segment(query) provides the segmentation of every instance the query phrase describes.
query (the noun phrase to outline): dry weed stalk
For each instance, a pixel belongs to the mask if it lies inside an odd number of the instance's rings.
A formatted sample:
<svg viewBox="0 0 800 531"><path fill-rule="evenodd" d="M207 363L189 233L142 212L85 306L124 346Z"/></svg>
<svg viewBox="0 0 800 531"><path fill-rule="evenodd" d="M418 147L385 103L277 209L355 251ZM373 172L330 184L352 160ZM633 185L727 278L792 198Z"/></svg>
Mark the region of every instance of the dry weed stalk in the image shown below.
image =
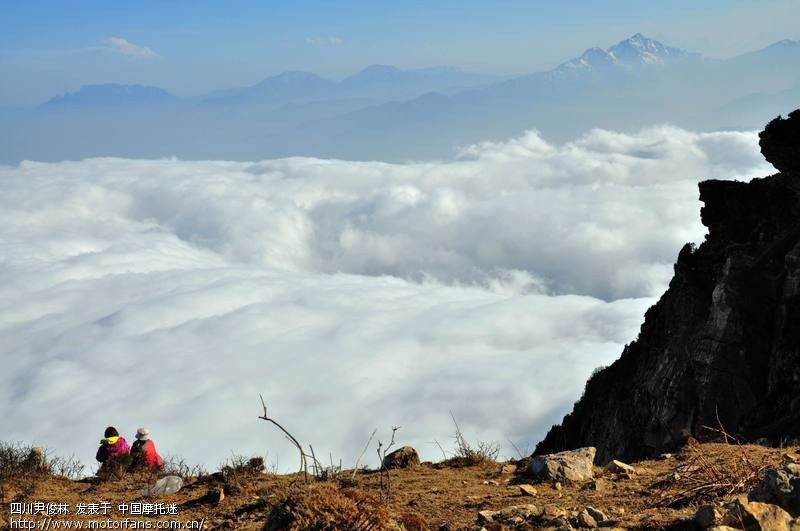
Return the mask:
<svg viewBox="0 0 800 531"><path fill-rule="evenodd" d="M367 442L361 453L359 455L355 463L352 474L351 479L354 479L358 470L359 464L361 460L365 454L373 438L377 431L377 428L375 428L369 437Z"/></svg>
<svg viewBox="0 0 800 531"><path fill-rule="evenodd" d="M756 462L738 439L728 433L721 424L717 427L702 426L707 430L718 434L725 443L715 460L703 452L703 447L696 443L688 445L686 453L689 459L674 468L671 472L650 487L660 492L658 506L676 508L704 502L720 497L747 492L756 486L769 464L765 462Z"/></svg>
<svg viewBox="0 0 800 531"><path fill-rule="evenodd" d="M267 407L261 394L260 397L263 410L263 414L259 418L271 423L280 429L289 441L298 449L300 456L300 471L304 476L304 482L308 484L308 459L311 457L313 472L316 479L325 479L328 473L323 465L316 458L313 447L309 444L310 454L306 453L297 439L280 424L272 418L268 416Z"/></svg>
<svg viewBox="0 0 800 531"><path fill-rule="evenodd" d="M379 478L380 476L380 488L381 496L382 500L384 491L386 496L385 500L387 504L390 499L390 473L385 464L385 459L388 451L395 443L395 432L401 428L398 426L393 426L392 429L391 439L388 445L384 449L383 444L379 439L378 444L377 451L380 461ZM385 478L385 484L384 481L384 476Z"/></svg>

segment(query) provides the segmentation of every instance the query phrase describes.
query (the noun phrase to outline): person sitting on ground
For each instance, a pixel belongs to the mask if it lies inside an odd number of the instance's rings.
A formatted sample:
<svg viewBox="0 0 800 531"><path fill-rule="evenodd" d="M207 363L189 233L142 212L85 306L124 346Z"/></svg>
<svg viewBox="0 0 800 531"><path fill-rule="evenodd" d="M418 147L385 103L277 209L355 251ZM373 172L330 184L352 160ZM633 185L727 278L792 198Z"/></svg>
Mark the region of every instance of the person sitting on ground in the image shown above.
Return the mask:
<svg viewBox="0 0 800 531"><path fill-rule="evenodd" d="M131 454L135 456L135 460L139 463L149 468L155 468L160 469L164 467L164 462L157 452L154 444L150 437L150 431L146 428L138 428L136 435L136 440L133 444L131 450Z"/></svg>
<svg viewBox="0 0 800 531"><path fill-rule="evenodd" d="M108 462L120 455L128 454L130 449L124 437L120 436L116 428L109 426L104 433L104 438L100 440L101 445L96 454L97 461L104 463Z"/></svg>

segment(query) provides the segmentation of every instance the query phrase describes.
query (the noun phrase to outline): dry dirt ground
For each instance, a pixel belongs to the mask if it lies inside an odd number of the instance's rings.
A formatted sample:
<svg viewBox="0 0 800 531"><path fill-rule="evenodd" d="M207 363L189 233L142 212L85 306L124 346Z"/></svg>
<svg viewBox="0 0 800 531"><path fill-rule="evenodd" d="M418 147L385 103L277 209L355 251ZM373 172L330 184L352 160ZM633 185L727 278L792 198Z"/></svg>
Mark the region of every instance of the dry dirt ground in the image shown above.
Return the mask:
<svg viewBox="0 0 800 531"><path fill-rule="evenodd" d="M76 481L51 476L12 478L1 485L0 529L11 529L10 502L68 503L72 514L56 517L52 520L98 520L97 516L74 516L76 504L109 502L112 507L111 520L119 521L125 518L115 510L118 504L134 502L176 504L178 516L162 516L159 520L203 521L203 529L334 529L371 530L392 529L437 530L480 529L477 512L527 504L578 512L589 505L607 514L606 526L638 530L695 529L691 521L700 503L721 503L738 493L747 492L763 475L764 467L780 465L784 454L798 454L798 448L775 449L758 446L715 443L691 443L680 452L664 458L633 463L637 472L628 478L595 467L596 482L581 485L537 483L524 475L525 462L486 462L470 466L457 466L453 463L423 464L411 469L391 470L387 504L385 488L381 488L381 475L374 471L342 472L331 480L305 483L301 475L276 475L243 468L191 479L178 493L145 499L138 493L156 478L145 473L126 473L122 478L103 481L93 478ZM487 525L488 529L539 529L535 521L506 527ZM521 484L533 484L536 494L523 494ZM155 518L132 517L138 521L159 521ZM42 526L43 516L30 517Z"/></svg>

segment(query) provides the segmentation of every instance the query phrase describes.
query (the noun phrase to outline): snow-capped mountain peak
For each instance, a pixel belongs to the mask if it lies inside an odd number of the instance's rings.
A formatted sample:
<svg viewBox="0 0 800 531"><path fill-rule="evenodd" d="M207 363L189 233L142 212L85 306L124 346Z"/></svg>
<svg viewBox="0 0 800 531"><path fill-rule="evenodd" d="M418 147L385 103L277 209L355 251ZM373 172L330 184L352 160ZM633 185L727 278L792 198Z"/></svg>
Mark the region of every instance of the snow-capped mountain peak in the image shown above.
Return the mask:
<svg viewBox="0 0 800 531"><path fill-rule="evenodd" d="M555 70L560 71L571 71L588 70L617 65L618 61L613 55L598 47L594 47L586 50L580 57L562 64Z"/></svg>
<svg viewBox="0 0 800 531"><path fill-rule="evenodd" d="M665 45L658 41L646 37L639 32L613 46L608 49L608 53L612 55L621 63L631 66L662 64L669 60L687 57L692 54L681 49L670 47Z"/></svg>

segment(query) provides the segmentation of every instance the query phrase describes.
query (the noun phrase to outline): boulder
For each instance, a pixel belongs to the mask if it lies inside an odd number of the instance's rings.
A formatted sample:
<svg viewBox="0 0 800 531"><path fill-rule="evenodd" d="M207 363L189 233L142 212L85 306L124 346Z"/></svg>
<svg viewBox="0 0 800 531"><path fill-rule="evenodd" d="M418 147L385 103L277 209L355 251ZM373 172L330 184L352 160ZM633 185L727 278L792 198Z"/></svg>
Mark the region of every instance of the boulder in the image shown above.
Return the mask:
<svg viewBox="0 0 800 531"><path fill-rule="evenodd" d="M800 471L795 463L786 463L782 469L769 468L765 471L764 478L749 494L749 501L776 504L794 516L800 516Z"/></svg>
<svg viewBox="0 0 800 531"><path fill-rule="evenodd" d="M383 466L388 469L397 468L409 468L417 466L420 464L419 456L416 450L410 446L404 446L386 455L383 461Z"/></svg>
<svg viewBox="0 0 800 531"><path fill-rule="evenodd" d="M730 504L730 507L722 522L726 525L737 526L744 524L746 530L761 531L768 531L789 530L793 520L790 514L785 511L779 506L767 503L755 502L748 501L746 497L740 496Z"/></svg>
<svg viewBox="0 0 800 531"><path fill-rule="evenodd" d="M579 483L593 480L593 464L596 450L593 446L575 450L543 455L534 456L529 467L530 473L541 480L566 481Z"/></svg>

